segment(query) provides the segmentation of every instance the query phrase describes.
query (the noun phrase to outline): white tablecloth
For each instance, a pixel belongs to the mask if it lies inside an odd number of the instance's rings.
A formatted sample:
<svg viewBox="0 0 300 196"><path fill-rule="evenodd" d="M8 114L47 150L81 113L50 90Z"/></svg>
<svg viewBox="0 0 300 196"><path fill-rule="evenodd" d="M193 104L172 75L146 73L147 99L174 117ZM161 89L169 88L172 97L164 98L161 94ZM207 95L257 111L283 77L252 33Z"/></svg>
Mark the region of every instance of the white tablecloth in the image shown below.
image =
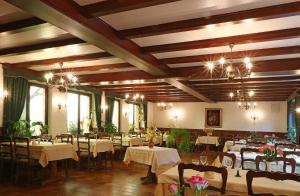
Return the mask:
<svg viewBox="0 0 300 196"><path fill-rule="evenodd" d="M300 196L300 182L290 181L278 181L272 180L265 178L254 178L252 186L255 193L273 193L277 195L282 194L292 196ZM240 170L241 177L235 177L236 173L236 169L229 169L228 174L226 190L227 193L234 193L237 195L247 195L247 187L246 176L247 170ZM177 165L163 173L158 176L158 182L155 193L155 196L172 196L167 190L167 185L171 183L179 184L178 170ZM215 174L210 178L206 178L209 182L209 184L217 187L221 187L221 178L220 174ZM186 179L190 177L195 175L199 175L203 176L203 173L198 172L193 170L184 170L184 178Z"/></svg>
<svg viewBox="0 0 300 196"><path fill-rule="evenodd" d="M101 152L110 152L110 151L114 153L113 141L106 139L90 139L90 150L93 154L94 157L97 157L97 154ZM85 145L84 147L88 146L87 145L88 140L86 139L80 139L80 146ZM75 138L73 143L76 150L78 149L77 138L76 140Z"/></svg>
<svg viewBox="0 0 300 196"><path fill-rule="evenodd" d="M240 152L241 148L245 148L246 146L246 144L239 143L235 143L232 141L226 141L224 145L223 152L231 151L236 152Z"/></svg>
<svg viewBox="0 0 300 196"><path fill-rule="evenodd" d="M70 144L66 143L56 143L52 144L51 142L39 142L41 143L30 144L30 154L32 158L38 159L40 164L44 167L48 165L49 161L54 161L66 159L73 159L77 161L78 161L78 157L74 147ZM24 146L27 144L23 143L17 143L17 145L21 145Z"/></svg>
<svg viewBox="0 0 300 196"><path fill-rule="evenodd" d="M177 150L172 148L158 147L149 148L148 146L144 146L140 147L128 147L125 154L124 161L124 162L128 164L132 161L135 162L148 165L152 167L151 170L153 173L157 173L159 168L162 166L170 165L174 165L179 163L182 161L181 160L177 151Z"/></svg>
<svg viewBox="0 0 300 196"><path fill-rule="evenodd" d="M212 144L218 146L219 144L218 138L219 140L219 138L215 136L199 136L196 141L196 145L199 144Z"/></svg>

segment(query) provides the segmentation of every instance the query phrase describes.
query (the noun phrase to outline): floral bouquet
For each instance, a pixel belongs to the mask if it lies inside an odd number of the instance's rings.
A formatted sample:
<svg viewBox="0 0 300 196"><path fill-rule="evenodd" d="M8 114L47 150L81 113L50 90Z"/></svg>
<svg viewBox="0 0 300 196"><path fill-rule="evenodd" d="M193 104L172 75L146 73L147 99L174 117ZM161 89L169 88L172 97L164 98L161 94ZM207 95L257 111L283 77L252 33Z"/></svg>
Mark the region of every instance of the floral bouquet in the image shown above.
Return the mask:
<svg viewBox="0 0 300 196"><path fill-rule="evenodd" d="M277 151L273 145L267 145L269 144L265 145L259 148L259 152L264 153L265 156L264 157L265 161L270 162L275 161L277 157L277 154L282 155L283 155L283 151L278 149Z"/></svg>
<svg viewBox="0 0 300 196"><path fill-rule="evenodd" d="M190 177L187 181L191 188L195 191L195 195L197 196L201 195L201 192L207 189L208 185L208 181L203 178L200 176L194 176Z"/></svg>
<svg viewBox="0 0 300 196"><path fill-rule="evenodd" d="M147 128L146 136L147 140L153 140L154 137L158 135L157 128L155 125L156 124L150 124L152 125Z"/></svg>

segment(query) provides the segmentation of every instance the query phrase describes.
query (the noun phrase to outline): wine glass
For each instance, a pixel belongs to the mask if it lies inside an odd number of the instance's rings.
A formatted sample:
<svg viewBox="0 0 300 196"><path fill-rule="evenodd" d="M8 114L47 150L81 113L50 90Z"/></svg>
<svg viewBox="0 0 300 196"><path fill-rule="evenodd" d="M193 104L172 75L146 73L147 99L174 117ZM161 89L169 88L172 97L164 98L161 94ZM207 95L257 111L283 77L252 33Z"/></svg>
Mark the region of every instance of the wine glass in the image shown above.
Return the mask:
<svg viewBox="0 0 300 196"><path fill-rule="evenodd" d="M192 164L199 165L199 160L195 159L192 159Z"/></svg>
<svg viewBox="0 0 300 196"><path fill-rule="evenodd" d="M201 155L200 158L201 165L206 165L207 161L207 156L203 155Z"/></svg>

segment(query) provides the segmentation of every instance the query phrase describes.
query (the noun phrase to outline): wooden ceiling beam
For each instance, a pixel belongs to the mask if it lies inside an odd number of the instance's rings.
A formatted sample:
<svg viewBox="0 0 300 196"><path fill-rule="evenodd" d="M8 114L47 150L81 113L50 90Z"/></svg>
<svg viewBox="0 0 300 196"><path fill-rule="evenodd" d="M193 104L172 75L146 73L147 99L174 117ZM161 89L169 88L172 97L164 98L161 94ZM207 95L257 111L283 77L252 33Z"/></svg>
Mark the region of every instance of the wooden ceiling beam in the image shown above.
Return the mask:
<svg viewBox="0 0 300 196"><path fill-rule="evenodd" d="M57 63L62 62L80 61L87 60L93 60L109 58L114 58L112 55L106 52L100 52L96 53L86 54L81 55L77 55L69 56L58 58L45 59L41 60L30 61L15 63L11 63L10 65L14 67L20 67L27 68L37 66L46 66Z"/></svg>
<svg viewBox="0 0 300 196"><path fill-rule="evenodd" d="M158 82L156 83L147 83L131 84L124 84L118 85L120 84L116 85L113 84L109 85L102 85L96 86L99 88L105 89L106 88L125 88L142 87L150 87L165 86L163 87L168 86L172 86L168 84L163 82Z"/></svg>
<svg viewBox="0 0 300 196"><path fill-rule="evenodd" d="M14 54L14 55L18 54L22 54L34 51L39 50L57 47L65 46L69 45L76 44L84 43L84 41L80 39L72 37L73 38L65 38L61 40L54 40L56 41L49 40L46 42L29 45L23 46L19 46L11 48L5 48L0 50L0 55L10 55Z"/></svg>
<svg viewBox="0 0 300 196"><path fill-rule="evenodd" d="M155 25L141 27L130 29L121 30L120 33L123 36L129 38L133 38L151 36L164 34L169 33L175 33L180 32L200 29L204 28L208 25L229 22L241 22L246 19L252 19L256 21L261 20L272 19L290 16L297 15L300 13L300 2L294 2L290 3L277 5L265 7L239 11L238 12L228 13L206 17L185 20Z"/></svg>
<svg viewBox="0 0 300 196"><path fill-rule="evenodd" d="M115 0L113 1L107 1L99 2L82 6L82 7L86 13L87 13L93 17L99 17L105 15L113 14L115 13L127 11L137 9L153 6L172 2L179 0L125 0L127 1L121 0Z"/></svg>
<svg viewBox="0 0 300 196"><path fill-rule="evenodd" d="M258 57L267 56L278 55L291 54L295 54L300 53L300 46L291 46L287 47L271 48L264 49L250 50L242 51L238 51L230 53L231 52L219 53L202 55L188 56L180 57L166 58L160 59L160 62L167 64L171 64L188 63L200 62L215 61L220 59L221 57L228 58L228 60L231 56L234 60L235 58L252 57Z"/></svg>
<svg viewBox="0 0 300 196"><path fill-rule="evenodd" d="M290 28L292 29L287 29L271 31L240 35L232 36L217 38L201 40L185 42L176 43L159 45L155 45L151 46L143 47L142 50L147 53L158 53L185 50L199 49L208 48L214 47L227 46L231 43L235 43L236 45L243 44L270 41L286 39L295 38L300 36L300 28Z"/></svg>

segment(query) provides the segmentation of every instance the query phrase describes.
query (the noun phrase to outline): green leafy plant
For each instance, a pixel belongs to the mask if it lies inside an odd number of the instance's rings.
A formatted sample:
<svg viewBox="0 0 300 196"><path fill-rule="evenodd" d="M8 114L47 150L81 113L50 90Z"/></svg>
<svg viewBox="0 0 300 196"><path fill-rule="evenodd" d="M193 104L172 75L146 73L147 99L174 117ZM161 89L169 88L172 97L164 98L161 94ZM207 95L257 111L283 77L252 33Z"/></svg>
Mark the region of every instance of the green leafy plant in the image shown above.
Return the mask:
<svg viewBox="0 0 300 196"><path fill-rule="evenodd" d="M30 123L28 121L24 120L20 120L15 122L14 122L12 126L13 131L13 135L16 136L30 137L32 136L32 132L30 130Z"/></svg>
<svg viewBox="0 0 300 196"><path fill-rule="evenodd" d="M116 133L118 129L117 128L113 123L108 123L106 124L105 124L103 128L104 132L111 133Z"/></svg>
<svg viewBox="0 0 300 196"><path fill-rule="evenodd" d="M136 128L134 124L130 124L129 127L129 133L134 133L135 132L135 128Z"/></svg>
<svg viewBox="0 0 300 196"><path fill-rule="evenodd" d="M250 136L252 140L261 139L263 138L262 135L258 134L255 132L251 132L251 136Z"/></svg>
<svg viewBox="0 0 300 196"><path fill-rule="evenodd" d="M286 137L288 137L286 138L292 142L296 142L296 128L294 127L289 127L287 131Z"/></svg>
<svg viewBox="0 0 300 196"><path fill-rule="evenodd" d="M191 137L189 132L187 130L179 129L172 129L167 139L166 144L167 147L176 148L180 151L186 152L190 152L191 147L190 142Z"/></svg>
<svg viewBox="0 0 300 196"><path fill-rule="evenodd" d="M77 133L78 132L78 128L76 124L72 122L69 122L68 126L68 130L73 133Z"/></svg>

